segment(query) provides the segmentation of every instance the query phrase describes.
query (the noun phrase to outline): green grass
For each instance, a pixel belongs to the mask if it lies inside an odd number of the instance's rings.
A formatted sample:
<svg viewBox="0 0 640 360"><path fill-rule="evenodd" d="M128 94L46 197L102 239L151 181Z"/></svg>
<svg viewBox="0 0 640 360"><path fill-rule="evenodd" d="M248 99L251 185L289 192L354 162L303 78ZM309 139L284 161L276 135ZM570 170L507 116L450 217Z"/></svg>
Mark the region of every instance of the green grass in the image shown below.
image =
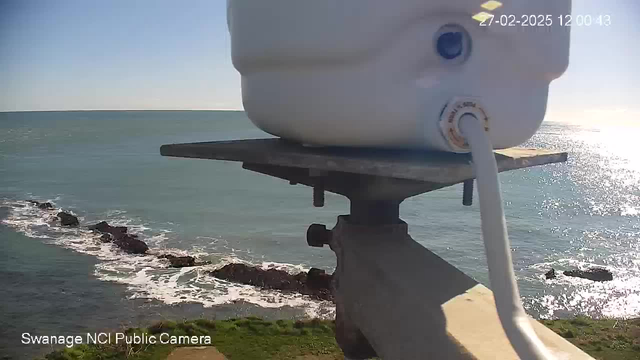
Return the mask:
<svg viewBox="0 0 640 360"><path fill-rule="evenodd" d="M542 323L596 359L615 360L640 360L640 319L621 320L609 319L596 320L584 317L577 317L579 318L564 320L544 320Z"/></svg>
<svg viewBox="0 0 640 360"><path fill-rule="evenodd" d="M323 355L322 359L343 359L342 353L334 340L334 323L330 321L311 320L305 321L279 320L272 323L255 317L217 321L203 319L181 322L163 321L146 328L127 329L127 334L156 334L167 333L178 336L185 335L192 336L211 335L211 343L230 360L263 360L272 359L277 360L292 359L304 355ZM44 357L48 360L164 360L177 345L126 345L121 343L108 345L82 345L53 352Z"/></svg>
<svg viewBox="0 0 640 360"><path fill-rule="evenodd" d="M272 322L253 317L228 320L213 320L201 319L181 322L165 321L157 323L147 328L135 328L126 330L126 334L156 334L167 333L178 336L183 335L193 336L209 335L214 346L230 360L274 360L295 359L300 356L307 355L321 356L322 360L335 359L343 359L342 353L336 343L334 337L335 326L333 322L316 320L304 321L280 320ZM640 319L624 320L607 319L595 320L583 317L564 320L543 320L544 324L595 358L610 360L640 360ZM45 356L48 360L164 360L177 345L126 345L121 343L108 345L82 345L56 351Z"/></svg>

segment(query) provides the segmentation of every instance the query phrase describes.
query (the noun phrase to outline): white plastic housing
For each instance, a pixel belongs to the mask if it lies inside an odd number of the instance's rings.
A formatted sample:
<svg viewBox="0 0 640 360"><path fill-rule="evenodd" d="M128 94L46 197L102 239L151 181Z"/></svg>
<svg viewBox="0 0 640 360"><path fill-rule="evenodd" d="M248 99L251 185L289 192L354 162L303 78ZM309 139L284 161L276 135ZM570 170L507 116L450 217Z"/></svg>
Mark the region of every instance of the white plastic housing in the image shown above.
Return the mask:
<svg viewBox="0 0 640 360"><path fill-rule="evenodd" d="M228 18L231 37L233 64L242 76L243 103L249 118L261 129L276 136L314 145L421 148L452 151L438 124L443 110L451 99L463 97L479 98L489 118L490 139L495 149L516 146L528 140L540 126L545 114L549 83L565 71L569 57L569 28L560 26L558 16L570 14L570 0L532 0L504 1L500 7L491 11L481 8L484 1L460 0L228 0ZM435 46L439 29L450 24L461 26L469 35L471 42L459 59L447 60L438 54ZM545 26L522 26L522 15L545 15ZM471 17L482 11L496 15L491 26L483 26ZM500 18L508 20L514 26L501 26ZM553 24L548 26L546 15L550 15Z"/></svg>

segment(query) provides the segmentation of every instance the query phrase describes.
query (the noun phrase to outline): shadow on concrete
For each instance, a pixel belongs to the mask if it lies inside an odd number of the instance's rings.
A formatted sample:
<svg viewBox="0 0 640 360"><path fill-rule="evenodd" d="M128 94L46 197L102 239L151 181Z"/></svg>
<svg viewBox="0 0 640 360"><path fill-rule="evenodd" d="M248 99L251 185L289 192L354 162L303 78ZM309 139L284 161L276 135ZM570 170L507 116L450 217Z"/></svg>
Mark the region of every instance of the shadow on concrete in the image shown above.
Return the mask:
<svg viewBox="0 0 640 360"><path fill-rule="evenodd" d="M415 241L408 235L406 223L375 226L362 226L349 223L349 216L340 216L332 235L331 246L338 256L338 265L334 277L337 303L343 318L337 320L337 328L359 329L381 358L395 360L412 359L474 359L448 332L445 315L442 309L443 304L477 285L475 281ZM346 350L345 355L353 359L366 358L363 353L350 353ZM358 338L355 334L340 334L347 338ZM354 349L366 349L361 344Z"/></svg>

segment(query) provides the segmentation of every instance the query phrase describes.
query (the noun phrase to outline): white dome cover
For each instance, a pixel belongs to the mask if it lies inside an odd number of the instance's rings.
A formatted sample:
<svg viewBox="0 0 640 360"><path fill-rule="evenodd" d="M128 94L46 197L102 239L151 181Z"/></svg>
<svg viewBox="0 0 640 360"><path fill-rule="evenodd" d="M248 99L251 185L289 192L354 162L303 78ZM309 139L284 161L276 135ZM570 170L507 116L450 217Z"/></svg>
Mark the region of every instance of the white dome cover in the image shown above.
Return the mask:
<svg viewBox="0 0 640 360"><path fill-rule="evenodd" d="M528 140L540 126L545 114L549 83L565 71L569 57L569 28L560 26L558 16L570 13L570 0L529 0L505 1L495 10L482 9L483 1L455 0L228 0L228 19L231 36L233 64L242 75L242 91L244 107L250 119L260 128L274 135L308 144L322 145L421 148L452 151L438 125L442 111L450 100L457 97L470 97L479 99L488 115L490 138L495 148L516 146ZM435 43L439 29L451 23L465 28L472 42L466 60L446 60L437 53ZM497 24L501 15L513 15L517 22L524 15L552 15L553 26L525 27L521 24L510 27ZM481 26L472 16L483 11L496 15L492 26Z"/></svg>

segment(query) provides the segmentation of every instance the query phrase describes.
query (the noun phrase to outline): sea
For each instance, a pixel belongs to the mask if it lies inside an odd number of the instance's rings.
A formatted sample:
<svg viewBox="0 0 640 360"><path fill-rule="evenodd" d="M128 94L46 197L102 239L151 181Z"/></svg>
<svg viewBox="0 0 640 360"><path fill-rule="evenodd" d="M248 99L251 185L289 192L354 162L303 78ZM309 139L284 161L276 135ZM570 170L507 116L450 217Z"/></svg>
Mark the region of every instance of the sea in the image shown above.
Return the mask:
<svg viewBox="0 0 640 360"><path fill-rule="evenodd" d="M21 335L71 335L145 325L160 319L219 318L253 315L269 318L333 317L333 304L301 296L261 290L212 278L207 272L225 264L239 262L296 273L314 266L333 272L336 256L327 248L310 248L304 237L309 224L320 223L332 228L338 215L348 214L349 202L339 195L327 194L324 208L313 208L310 188L244 170L239 163L162 157L159 151L162 144L270 137L255 127L242 111L68 111L0 113L0 354L12 359L30 358L50 350L48 346L22 345ZM500 177L516 275L527 313L537 318L554 318L581 315L624 318L640 316L640 160L636 142L640 137L640 127L545 122L535 136L523 146L568 151L568 162L502 173ZM461 206L462 186L457 185L405 200L400 209L414 239L480 282L489 286L477 198L472 207ZM84 226L102 221L125 226L148 244L152 254L192 255L212 263L206 266L176 269L154 256L126 255L109 244L103 244ZM43 211L29 204L27 200L47 201L80 217L80 228L62 228L55 222L55 211ZM614 281L597 282L561 275L562 270L604 266L613 273ZM543 274L553 267L560 272L556 279L546 280Z"/></svg>

